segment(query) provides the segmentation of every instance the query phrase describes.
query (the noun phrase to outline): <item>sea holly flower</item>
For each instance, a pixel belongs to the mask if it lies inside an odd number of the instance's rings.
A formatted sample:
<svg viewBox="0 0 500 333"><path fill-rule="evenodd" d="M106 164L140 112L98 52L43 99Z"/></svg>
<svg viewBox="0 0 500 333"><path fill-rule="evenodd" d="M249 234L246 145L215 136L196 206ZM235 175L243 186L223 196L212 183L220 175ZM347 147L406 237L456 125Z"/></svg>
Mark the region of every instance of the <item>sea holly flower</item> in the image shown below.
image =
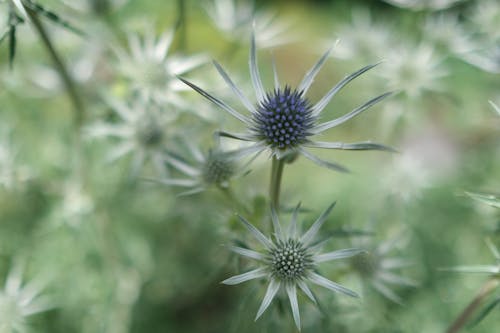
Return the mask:
<svg viewBox="0 0 500 333"><path fill-rule="evenodd" d="M297 297L298 288L315 304L316 300L307 283L309 282L342 294L353 297L359 297L356 293L324 277L317 273L318 263L347 258L360 254L361 250L353 248L324 253L319 252L324 242L315 242L314 239L336 203L333 203L323 212L305 233L300 236L297 229L297 220L300 204L295 208L289 225L286 231L282 228L276 211L271 207L271 216L274 232L271 238L266 236L243 217L238 216L241 221L263 248L260 252L252 249L235 246L230 246L230 249L240 255L258 261L259 267L242 274L226 279L222 283L229 285L234 285L255 279L266 278L269 282L268 287L263 300L256 316L256 321L269 306L280 289L284 289L289 299L295 324L300 329L300 318Z"/></svg>
<svg viewBox="0 0 500 333"><path fill-rule="evenodd" d="M272 156L278 159L294 157L299 154L311 160L317 164L339 171L348 171L343 166L322 160L310 152L307 148L318 148L352 150L379 150L392 151L390 147L370 142L349 143L313 141L312 137L319 135L329 129L340 125L351 119L392 94L391 92L385 93L372 99L348 113L330 121L320 122L319 117L332 98L347 84L376 65L369 65L347 76L330 89L324 97L314 104L310 102L306 95L313 82L315 77L329 56L332 49L327 51L307 73L297 88L293 89L287 85L281 86L274 63L273 67L275 84L273 90L266 92L263 85L257 65L255 37L252 33L249 60L250 74L257 100L254 105L235 84L221 66L214 60L214 65L219 73L250 114L246 116L196 85L180 77L180 79L200 94L244 123L247 129L247 133L237 133L221 132L219 135L254 143L245 150L248 154L269 150Z"/></svg>
<svg viewBox="0 0 500 333"><path fill-rule="evenodd" d="M206 62L205 55L188 56L179 54L168 54L174 37L174 30L166 31L158 37L151 26L143 36L136 34L129 34L128 39L129 51L119 48L114 48L118 59L118 72L129 81L132 86L133 91L142 95L144 99L150 99L159 104L168 104L176 106L184 106L183 99L179 96L179 92L185 90L185 86L180 83L174 76L184 74L193 69Z"/></svg>
<svg viewBox="0 0 500 333"><path fill-rule="evenodd" d="M390 285L404 287L416 287L418 283L397 273L398 270L412 265L411 261L401 257L391 255L391 252L398 246L404 238L400 234L375 246L369 243L368 239L356 245L366 250L366 251L355 257L350 260L351 267L358 273L362 280L383 296L392 301L399 304L403 304L403 300L391 289Z"/></svg>
<svg viewBox="0 0 500 333"><path fill-rule="evenodd" d="M436 48L438 50L442 52L451 53L451 55L460 55L466 52L469 52L477 48L471 37L471 34L460 21L458 15L448 14L439 14L437 15L432 15L427 18L424 25L423 30L427 40L431 42Z"/></svg>
<svg viewBox="0 0 500 333"><path fill-rule="evenodd" d="M0 290L0 332L13 333L22 333L27 331L28 327L28 317L38 313L46 311L53 308L53 304L45 296L40 296L42 289L42 285L34 280L24 285L22 279L22 269L21 265L17 264L10 271L6 279L4 288Z"/></svg>
<svg viewBox="0 0 500 333"><path fill-rule="evenodd" d="M107 157L108 162L113 162L129 154L133 154L132 167L132 176L137 176L145 164L146 160L150 160L153 164L158 175L163 176L167 176L168 172L164 159L166 142L172 133L168 132L167 125L174 119L175 115L167 115L158 105L140 97L133 100L131 104L124 103L115 98L109 97L106 101L119 118L117 123L102 122L89 126L86 131L89 138L111 137L116 138L119 142Z"/></svg>
<svg viewBox="0 0 500 333"><path fill-rule="evenodd" d="M384 67L384 71L380 71L380 76L387 82L390 88L395 88L399 89L411 98L419 98L424 91L441 91L442 87L439 83L439 79L447 75L447 72L443 69L439 58L436 57L434 47L429 44L423 43L416 47L409 45L402 45L397 49L393 50L388 56L386 65Z"/></svg>
<svg viewBox="0 0 500 333"><path fill-rule="evenodd" d="M471 52L465 53L461 55L462 60L486 72L496 74L500 74L500 44L495 45L478 48L478 49Z"/></svg>
<svg viewBox="0 0 500 333"><path fill-rule="evenodd" d="M342 25L340 28L338 35L342 37L340 41L331 54L335 57L346 60L351 60L360 57L364 59L385 58L387 50L393 48L392 29L386 24L382 25L375 21L368 9L357 8L353 10L351 23Z"/></svg>
<svg viewBox="0 0 500 333"><path fill-rule="evenodd" d="M269 48L284 44L292 39L285 33L290 26L285 22L276 19L276 15L270 11L262 10L256 11L254 7L251 3L245 1L229 0L214 0L206 2L206 11L209 16L215 25L229 41L240 42L252 31L252 25L255 24L256 37L260 47Z"/></svg>
<svg viewBox="0 0 500 333"><path fill-rule="evenodd" d="M241 150L231 151L223 151L218 145L204 153L198 148L188 144L188 149L195 163L188 163L185 159L171 153L165 154L164 159L172 168L183 174L187 178L179 178L169 177L162 179L155 180L162 184L169 186L174 186L188 189L178 195L189 195L201 192L213 187L224 189L228 189L230 180L236 177L246 174L246 168L237 166L236 161L241 154Z"/></svg>

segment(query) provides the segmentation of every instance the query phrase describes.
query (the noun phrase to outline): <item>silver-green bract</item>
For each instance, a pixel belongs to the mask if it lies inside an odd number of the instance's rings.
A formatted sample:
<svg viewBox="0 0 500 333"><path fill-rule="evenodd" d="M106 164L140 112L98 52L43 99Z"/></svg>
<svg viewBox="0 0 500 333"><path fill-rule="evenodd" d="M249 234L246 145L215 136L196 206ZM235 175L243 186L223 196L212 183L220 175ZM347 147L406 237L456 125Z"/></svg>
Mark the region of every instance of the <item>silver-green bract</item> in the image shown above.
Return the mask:
<svg viewBox="0 0 500 333"><path fill-rule="evenodd" d="M234 246L230 246L231 250L245 257L256 260L259 264L258 268L239 275L234 276L223 281L224 284L233 285L255 279L264 278L270 282L256 317L257 320L268 307L273 299L281 288L285 290L290 302L293 316L296 326L300 329L300 318L297 297L297 289L299 289L316 304L316 299L306 283L309 282L351 297L359 297L356 293L320 275L316 272L318 264L323 262L351 257L363 251L353 248L324 253L320 253L322 242L315 244L314 239L336 203L326 209L303 235L298 235L297 219L300 203L294 211L290 223L286 231L282 228L276 211L271 207L271 216L274 232L273 237L267 237L243 217L239 216L240 220L264 249L259 252L251 249Z"/></svg>
<svg viewBox="0 0 500 333"><path fill-rule="evenodd" d="M273 62L274 84L274 89L266 93L261 79L257 64L255 37L252 33L249 60L250 75L257 101L253 104L247 97L235 84L218 62L213 62L219 73L250 114L245 115L196 85L180 77L180 79L200 94L244 123L247 129L247 133L235 133L221 132L222 136L254 143L245 149L250 154L269 150L272 156L279 159L299 154L311 160L319 165L339 171L348 171L343 166L322 160L310 152L307 148L319 148L349 150L378 150L393 151L390 147L370 142L349 143L315 141L311 139L327 130L340 125L351 119L392 94L388 92L374 98L344 115L332 120L324 122L319 122L319 116L335 95L346 85L359 76L376 66L376 64L367 66L345 77L332 88L315 104L310 103L306 95L315 78L330 54L330 48L306 74L298 86L294 89L280 84L275 66Z"/></svg>
<svg viewBox="0 0 500 333"><path fill-rule="evenodd" d="M474 273L487 274L493 277L500 278L500 252L498 248L487 238L486 242L492 254L496 261L496 263L489 265L469 265L457 266L449 268L444 268L443 270L465 273Z"/></svg>
<svg viewBox="0 0 500 333"><path fill-rule="evenodd" d="M228 188L230 180L235 177L243 175L245 168L240 168L236 161L239 156L239 151L223 151L218 145L204 154L198 147L188 144L188 148L194 160L194 163L189 163L183 158L170 153L165 154L164 159L174 169L178 171L186 177L167 177L162 179L154 180L164 185L184 188L187 189L179 194L181 196L199 193L213 187L224 189Z"/></svg>
<svg viewBox="0 0 500 333"><path fill-rule="evenodd" d="M351 259L351 265L361 278L371 286L375 290L383 296L392 301L399 304L403 304L402 298L396 294L390 286L413 287L418 286L417 282L398 274L398 270L411 265L410 261L402 257L391 255L391 251L399 244L402 239L400 234L373 247L368 244L355 244L365 249L371 247L374 249L365 252Z"/></svg>
<svg viewBox="0 0 500 333"><path fill-rule="evenodd" d="M22 273L22 269L21 265L15 265L9 273L5 282L5 287L0 290L0 332L9 332L23 333L28 331L28 325L27 318L32 315L49 310L54 305L45 297L40 295L42 288L41 284L34 281L23 285Z"/></svg>

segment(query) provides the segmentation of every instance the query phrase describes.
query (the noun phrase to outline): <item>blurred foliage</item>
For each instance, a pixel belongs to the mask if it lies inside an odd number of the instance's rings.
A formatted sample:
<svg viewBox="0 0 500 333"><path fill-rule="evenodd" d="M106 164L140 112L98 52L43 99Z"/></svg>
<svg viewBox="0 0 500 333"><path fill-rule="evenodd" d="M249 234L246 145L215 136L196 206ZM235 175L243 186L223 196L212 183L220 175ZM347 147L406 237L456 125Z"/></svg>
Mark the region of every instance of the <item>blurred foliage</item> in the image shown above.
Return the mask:
<svg viewBox="0 0 500 333"><path fill-rule="evenodd" d="M248 269L248 262L231 253L224 245L248 242L246 233L235 217L236 211L269 234L270 230L267 192L270 167L268 156L261 156L250 166L251 172L231 181L229 190L214 188L192 196L178 197L179 190L146 180L157 176L151 163L146 162L138 177L131 177L131 156L108 163L109 155L118 140L88 139L87 130L99 122L118 123L118 117L107 102L107 95L130 103L137 95L132 82L119 72L116 49L128 50L130 33L152 30L159 34L177 26L169 53L180 56L201 54L222 64L246 93L252 92L247 65L250 22L240 31L222 31L206 12L210 1L152 1L109 1L109 7L76 7L81 1L44 0L39 3L86 33L85 38L44 20L52 41L74 77L87 110L83 126L74 121L72 105L42 43L30 22L15 25L17 46L13 69L9 68L9 45L0 43L0 273L0 291L16 263L24 262L23 281L44 281L41 295L48 297L53 306L26 319L32 332L296 332L287 297L281 295L258 321L253 320L265 291L265 282L253 281L234 287L219 284L223 280ZM299 159L285 168L282 188L283 218L288 221L291 209L302 200L302 218L308 226L331 201L339 201L322 230L322 237L332 236L327 248L331 250L350 247L364 237L377 244L404 230L408 240L394 252L413 263L400 274L419 282L418 288L394 287L405 306L398 305L374 291L345 263L333 263L320 273L364 295L361 300L352 300L317 288L318 307L299 294L303 332L444 332L478 292L487 277L439 271L443 267L492 263L484 238L500 245L500 210L486 204L500 192L500 119L487 101L500 105L500 74L490 71L483 50L500 46L500 39L475 23L474 13L481 0L464 1L438 12L399 8L382 1L276 1L256 1L256 13L275 13L274 20L285 22L284 42L258 52L265 87L272 86L271 59L275 59L281 80L294 86L337 37L340 49L346 45L340 32L355 29L356 12L369 13L368 27L382 27L393 44L377 45L383 59L365 53L348 58L329 58L308 95L314 102L344 76L369 63L387 61L346 88L327 106L325 120L343 115L370 98L393 88L402 92L354 120L321 136L324 140L352 142L369 139L396 147L400 154L333 152L317 152L323 158L341 162L354 172L347 174L336 173ZM191 91L180 91L183 107L166 103L161 110L177 114L167 129L173 134L166 144L179 155L189 156L183 142L187 140L205 151L213 146L212 133L217 130L241 130L239 123ZM390 87L390 74L403 47L412 55L420 45L428 45L438 67L415 67L419 73L427 70L431 81L417 82L418 94L413 96L400 87ZM443 15L455 16L471 41L471 49L461 54L450 48L440 49L432 42L434 35L424 30L426 20ZM241 109L209 61L183 75ZM498 306L469 330L476 333L492 333L500 327ZM477 313L477 317L498 303L498 289ZM0 3L0 23L3 28L10 1ZM11 332L1 326L9 319L0 306L0 332ZM374 230L367 228L373 220Z"/></svg>

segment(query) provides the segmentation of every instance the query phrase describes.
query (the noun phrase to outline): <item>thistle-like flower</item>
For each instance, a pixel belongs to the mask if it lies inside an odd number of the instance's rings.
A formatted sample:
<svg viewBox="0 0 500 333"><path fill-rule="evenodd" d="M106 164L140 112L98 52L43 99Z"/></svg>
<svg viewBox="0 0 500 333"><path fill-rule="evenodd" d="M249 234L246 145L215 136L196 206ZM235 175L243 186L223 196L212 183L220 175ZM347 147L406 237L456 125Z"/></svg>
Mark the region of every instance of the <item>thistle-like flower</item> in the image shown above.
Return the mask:
<svg viewBox="0 0 500 333"><path fill-rule="evenodd" d="M249 154L269 150L272 156L280 159L300 154L319 165L340 171L348 171L344 167L337 164L325 161L310 153L306 148L318 148L352 150L379 150L392 151L390 147L370 142L349 143L313 141L311 137L318 135L329 129L340 125L351 119L392 94L388 92L372 99L348 113L338 118L324 122L319 122L319 116L334 96L347 84L376 65L371 65L364 67L341 80L322 98L315 104L310 103L306 95L315 77L330 54L330 48L307 73L297 88L293 89L289 86L281 86L278 77L275 66L273 65L275 82L274 89L266 93L263 86L257 64L256 47L254 34L252 33L249 59L250 75L258 103L253 104L234 83L221 66L214 61L216 69L234 93L249 112L250 117L241 113L196 85L180 77L180 79L200 94L244 123L247 128L247 133L236 133L220 132L221 136L254 143L245 150Z"/></svg>
<svg viewBox="0 0 500 333"><path fill-rule="evenodd" d="M166 126L172 119L175 115L168 115L157 105L149 101L144 100L139 97L133 101L131 105L122 102L117 99L109 97L107 101L109 105L119 118L120 123L97 123L87 128L87 133L90 138L109 137L114 137L120 141L112 151L108 154L107 161L112 162L130 153L134 154L132 164L132 175L137 176L147 160L151 160L159 176L165 177L168 174L164 159L165 145L171 133L168 133Z"/></svg>
<svg viewBox="0 0 500 333"><path fill-rule="evenodd" d="M410 261L401 257L395 256L391 256L390 252L398 246L402 239L399 235L374 246L370 245L368 239L360 244L355 245L366 249L371 249L355 257L350 260L351 267L356 271L363 281L367 282L371 287L383 296L392 301L399 304L403 304L403 301L388 285L407 287L415 287L419 284L413 280L402 276L393 271L413 265Z"/></svg>
<svg viewBox="0 0 500 333"><path fill-rule="evenodd" d="M166 31L158 37L151 27L143 37L136 34L131 34L128 36L129 52L120 48L115 48L115 52L119 61L118 66L118 70L130 83L134 91L139 93L146 99L151 99L157 103L163 105L167 103L178 107L184 105L182 98L177 94L186 88L174 76L181 75L206 62L206 58L202 55L188 56L177 54L168 55L169 50L174 36L174 31Z"/></svg>
<svg viewBox="0 0 500 333"><path fill-rule="evenodd" d="M276 211L271 207L271 216L274 232L272 239L266 236L243 217L239 216L239 219L264 249L260 252L246 248L231 246L231 250L245 257L256 260L259 264L258 268L239 275L234 276L223 281L224 284L233 285L255 279L264 278L268 280L269 284L263 300L256 316L256 320L262 315L281 288L285 290L289 299L295 324L300 329L300 321L299 308L297 300L297 289L301 290L312 302L316 303L316 299L308 286L307 281L339 293L353 297L359 297L356 293L320 275L316 272L318 264L323 262L351 257L363 251L353 248L324 253L319 252L324 242L315 243L314 239L320 228L326 220L334 206L334 203L328 207L302 236L298 236L297 225L297 217L300 207L300 203L294 211L289 225L286 231L283 230Z"/></svg>
<svg viewBox="0 0 500 333"><path fill-rule="evenodd" d="M460 23L458 16L451 14L440 14L431 16L427 19L423 28L423 32L427 36L427 40L431 42L439 51L450 53L453 55L459 55L474 50L477 46L472 41L470 33L465 29L462 23Z"/></svg>
<svg viewBox="0 0 500 333"><path fill-rule="evenodd" d="M53 304L45 297L39 296L42 290L41 285L33 281L23 285L22 278L22 272L21 265L18 264L10 271L5 282L4 290L0 290L0 332L5 333L23 333L27 331L28 327L27 317L53 308Z"/></svg>
<svg viewBox="0 0 500 333"><path fill-rule="evenodd" d="M398 50L394 50L389 54L387 64L382 72L380 72L380 76L386 80L390 88L397 88L403 91L411 98L417 98L425 91L439 91L442 89L439 83L439 79L447 74L436 57L433 46L426 44L421 44L417 47L409 46L401 46Z"/></svg>
<svg viewBox="0 0 500 333"><path fill-rule="evenodd" d="M31 170L25 166L19 164L17 158L17 153L12 143L11 134L11 129L0 125L0 188L3 187L7 189L13 189L18 183L28 180L32 175Z"/></svg>
<svg viewBox="0 0 500 333"><path fill-rule="evenodd" d="M252 23L255 23L256 35L257 41L261 47L269 48L284 44L292 39L285 34L289 26L286 22L278 21L275 14L271 12L262 10L258 11L255 10L253 4L244 1L228 0L213 0L207 2L206 9L207 13L215 25L223 34L228 39L232 41L239 42L245 38L252 29Z"/></svg>
<svg viewBox="0 0 500 333"><path fill-rule="evenodd" d="M333 56L341 59L350 60L359 57L363 57L363 60L377 59L384 58L388 49L392 49L392 39L391 37L392 31L389 26L375 23L369 10L358 8L352 12L352 23L343 25L340 29L339 36L343 36L338 45L332 53Z"/></svg>
<svg viewBox="0 0 500 333"><path fill-rule="evenodd" d="M232 178L243 175L245 168L238 168L236 161L240 154L239 151L222 151L219 146L209 150L205 154L196 147L192 145L188 145L189 150L195 163L188 163L182 158L170 153L165 155L165 161L176 170L185 175L188 178L178 178L170 177L156 181L168 186L175 186L188 189L178 195L189 195L199 193L213 187L225 189L229 186L229 182Z"/></svg>

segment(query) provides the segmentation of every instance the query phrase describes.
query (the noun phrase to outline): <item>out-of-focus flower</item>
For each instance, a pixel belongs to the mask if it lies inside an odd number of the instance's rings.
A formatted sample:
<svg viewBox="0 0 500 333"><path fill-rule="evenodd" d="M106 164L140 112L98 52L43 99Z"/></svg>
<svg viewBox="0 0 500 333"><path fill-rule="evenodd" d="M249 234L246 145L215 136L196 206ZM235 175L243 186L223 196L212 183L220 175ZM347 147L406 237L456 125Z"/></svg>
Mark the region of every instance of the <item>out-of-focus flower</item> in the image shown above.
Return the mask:
<svg viewBox="0 0 500 333"><path fill-rule="evenodd" d="M87 193L82 184L81 181L74 179L70 179L64 185L61 195L61 199L56 209L55 216L52 220L60 224L65 224L72 227L78 227L84 219L89 214L94 210L94 203L91 196Z"/></svg>
<svg viewBox="0 0 500 333"><path fill-rule="evenodd" d="M431 127L407 138L402 145L402 153L394 156L392 166L387 169L382 176L382 183L386 191L406 202L420 197L421 192L427 188L433 186L436 182L452 175L458 160L456 148L449 138L444 135L438 130Z"/></svg>
<svg viewBox="0 0 500 333"><path fill-rule="evenodd" d="M112 162L128 154L133 153L132 168L132 176L137 176L147 160L151 160L159 176L166 177L168 173L165 163L164 157L166 145L172 131L169 132L166 125L171 122L175 115L167 115L158 105L140 97L136 98L130 105L110 97L107 101L109 105L119 118L119 122L114 123L106 122L97 123L87 128L87 134L90 138L101 137L115 137L119 142L113 150L111 150L107 157L108 162Z"/></svg>
<svg viewBox="0 0 500 333"><path fill-rule="evenodd" d="M129 81L133 90L141 94L145 100L150 99L159 104L170 104L178 107L183 105L182 99L179 95L179 92L186 89L185 85L178 81L176 76L183 74L206 62L206 57L202 55L188 56L180 54L168 54L174 35L174 31L166 31L158 37L151 27L142 38L136 34L130 34L128 38L129 47L129 51L119 48L115 48L115 52L118 58L118 72Z"/></svg>
<svg viewBox="0 0 500 333"><path fill-rule="evenodd" d="M28 317L38 313L46 311L54 307L48 298L40 295L42 291L42 284L33 281L23 285L22 276L22 268L20 264L16 264L10 271L6 279L4 288L0 292L0 333L22 333L27 332L29 326L28 321Z"/></svg>
<svg viewBox="0 0 500 333"><path fill-rule="evenodd" d="M467 62L476 67L484 71L495 74L500 74L500 41L499 44L490 47L486 46L471 52L466 53L462 55L462 59Z"/></svg>
<svg viewBox="0 0 500 333"><path fill-rule="evenodd" d="M207 3L206 10L215 25L223 34L228 39L234 42L240 42L245 39L252 30L252 24L256 32L256 38L260 46L264 48L269 48L284 44L291 41L291 37L286 34L289 26L286 22L278 21L275 14L271 12L262 10L256 12L252 3L243 1L231 0L212 0Z"/></svg>
<svg viewBox="0 0 500 333"><path fill-rule="evenodd" d="M414 10L421 10L425 9L434 10L439 10L448 8L454 5L459 2L463 1L465 0L383 0L386 2L399 7L406 8Z"/></svg>
<svg viewBox="0 0 500 333"><path fill-rule="evenodd" d="M384 66L384 70L380 71L380 76L386 80L391 89L398 89L403 91L411 98L417 98L425 91L440 91L439 79L448 73L441 67L439 60L435 57L433 48L427 44L421 44L417 47L409 46L401 46L390 53Z"/></svg>
<svg viewBox="0 0 500 333"><path fill-rule="evenodd" d="M500 3L495 0L482 0L480 1L476 1L471 14L470 19L480 32L488 36L488 40L500 42Z"/></svg>
<svg viewBox="0 0 500 333"><path fill-rule="evenodd" d="M357 256L350 259L351 267L358 273L361 278L382 295L388 299L399 304L403 304L403 300L388 285L404 287L415 287L419 284L411 279L402 276L397 273L398 270L412 265L411 261L398 256L391 255L391 252L402 244L405 235L399 234L398 235L379 244L374 246L366 236L361 242L355 243L357 247L363 248L366 251Z"/></svg>
<svg viewBox="0 0 500 333"><path fill-rule="evenodd" d="M367 9L362 9L358 8L352 12L352 22L341 27L338 34L340 40L338 44L332 52L332 56L348 60L361 58L366 61L372 61L381 59L386 56L386 52L392 48L391 31L387 25L377 24L373 21L371 14Z"/></svg>
<svg viewBox="0 0 500 333"><path fill-rule="evenodd" d="M385 93L372 99L348 113L338 118L325 122L319 123L319 116L331 100L344 86L376 65L369 65L345 77L332 88L314 105L309 102L306 95L316 76L330 54L330 48L307 73L296 89L280 85L275 66L273 66L275 82L274 89L267 92L264 89L257 64L255 37L252 33L249 59L251 80L255 91L257 101L254 105L234 83L221 66L217 62L213 62L219 73L250 114L250 116L244 115L221 100L213 96L196 85L182 78L181 80L203 96L238 119L246 125L247 133L236 133L220 132L221 136L254 143L245 149L246 154L257 153L268 150L272 156L278 159L291 158L301 155L319 165L339 171L348 171L343 166L323 160L309 152L306 148L319 148L349 150L379 150L392 151L389 147L369 142L350 143L313 141L311 137L322 134L326 130L340 125L351 119L392 94Z"/></svg>
<svg viewBox="0 0 500 333"><path fill-rule="evenodd" d="M13 146L11 138L11 130L3 126L0 126L0 187L3 187L7 189L12 189L19 183L28 180L32 175L31 171L25 166L19 164L16 157L16 153Z"/></svg>
<svg viewBox="0 0 500 333"><path fill-rule="evenodd" d="M434 15L428 17L423 28L423 32L426 36L426 40L433 44L436 49L446 55L451 53L451 55L462 54L474 50L476 47L471 38L470 34L459 21L457 15L449 14L440 14Z"/></svg>
<svg viewBox="0 0 500 333"><path fill-rule="evenodd" d="M318 263L352 257L362 252L361 250L352 248L339 250L327 253L320 253L322 242L316 244L313 240L335 205L331 204L302 236L298 236L297 225L297 217L300 205L295 209L290 223L286 231L283 230L275 210L271 208L271 217L273 225L274 233L272 238L267 237L249 222L240 216L240 220L264 249L260 252L246 248L231 245L230 249L240 255L257 261L260 265L255 269L232 277L223 281L224 284L233 285L255 279L266 278L269 282L266 293L257 314L256 319L260 317L271 303L273 299L281 288L285 289L289 299L295 324L300 330L300 319L297 292L298 288L316 304L316 300L308 286L307 282L353 297L359 297L356 293L322 276L317 273Z"/></svg>
<svg viewBox="0 0 500 333"><path fill-rule="evenodd" d="M169 178L156 180L165 185L187 188L187 190L178 195L189 195L198 193L206 190L212 187L216 187L224 189L228 188L230 179L240 176L245 173L245 168L239 168L236 162L239 156L239 150L233 151L222 151L218 145L213 149L209 149L207 153L203 153L196 147L188 144L188 148L195 163L188 163L184 159L173 154L165 154L165 161L175 169L186 176L188 178Z"/></svg>

